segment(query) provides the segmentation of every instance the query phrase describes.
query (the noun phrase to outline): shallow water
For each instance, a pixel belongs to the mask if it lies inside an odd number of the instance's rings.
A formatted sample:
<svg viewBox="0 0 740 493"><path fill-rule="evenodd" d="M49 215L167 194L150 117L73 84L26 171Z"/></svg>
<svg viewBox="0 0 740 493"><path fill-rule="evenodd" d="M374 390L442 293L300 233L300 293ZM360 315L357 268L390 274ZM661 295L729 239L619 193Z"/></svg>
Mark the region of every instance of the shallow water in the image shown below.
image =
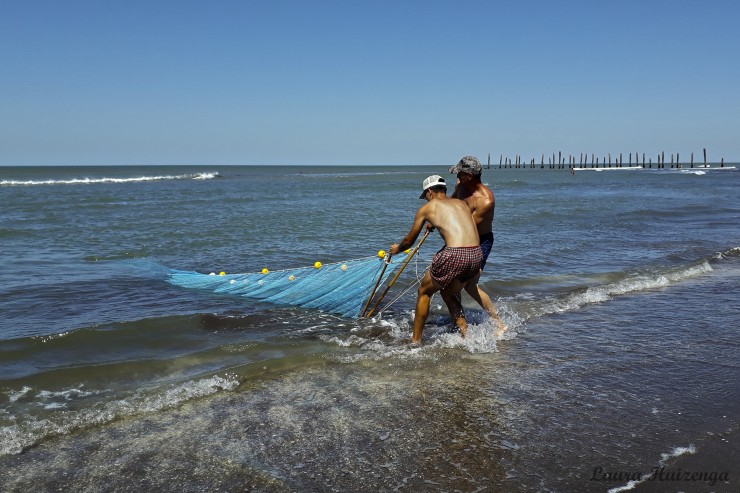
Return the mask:
<svg viewBox="0 0 740 493"><path fill-rule="evenodd" d="M494 250L482 280L512 330L497 342L489 321L469 299L465 300L471 328L466 340L448 331L449 317L436 296L422 347L407 345L415 297L413 288L375 320L354 320L316 311L179 288L165 283L167 269L240 272L297 267L370 255L400 239L410 227L422 178L445 168L231 168L8 168L0 176L0 241L5 255L0 292L0 445L4 490L323 491L601 491L627 486L628 481L593 481L594 469L649 472L656 464L674 465L687 457L713 453L716 472L728 470L731 481L713 484L712 491L732 491L740 473L720 445L740 429L737 291L740 283L739 172L709 169L700 174L662 169L570 175L563 170L493 169L483 172L497 199ZM441 242L431 236L400 284L412 284ZM709 487L706 481L664 484L686 489Z"/></svg>

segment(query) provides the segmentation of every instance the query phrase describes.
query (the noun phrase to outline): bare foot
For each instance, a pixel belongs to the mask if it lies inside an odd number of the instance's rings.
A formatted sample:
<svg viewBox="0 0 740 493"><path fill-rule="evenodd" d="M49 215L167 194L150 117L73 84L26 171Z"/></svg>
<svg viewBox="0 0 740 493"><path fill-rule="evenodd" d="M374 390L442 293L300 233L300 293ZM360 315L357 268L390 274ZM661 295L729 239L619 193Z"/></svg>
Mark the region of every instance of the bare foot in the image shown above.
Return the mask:
<svg viewBox="0 0 740 493"><path fill-rule="evenodd" d="M494 321L497 327L497 328L494 334L494 335L496 339L500 339L503 334L508 330L508 326L499 318Z"/></svg>

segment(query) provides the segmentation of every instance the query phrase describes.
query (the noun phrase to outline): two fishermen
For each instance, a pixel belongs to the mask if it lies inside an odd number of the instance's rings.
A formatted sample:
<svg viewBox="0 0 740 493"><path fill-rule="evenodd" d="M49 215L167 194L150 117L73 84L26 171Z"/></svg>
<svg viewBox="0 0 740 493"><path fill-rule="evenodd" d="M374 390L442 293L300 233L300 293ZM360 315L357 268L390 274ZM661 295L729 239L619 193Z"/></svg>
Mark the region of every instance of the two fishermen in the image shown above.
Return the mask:
<svg viewBox="0 0 740 493"><path fill-rule="evenodd" d="M426 222L439 231L446 245L434 256L430 269L425 273L418 290L412 342L421 343L423 328L428 315L431 296L439 290L449 310L452 319L464 338L467 327L460 296L463 289L487 311L497 324L496 337L500 336L506 329L488 295L478 287L480 269L484 266L493 242L492 225L495 202L493 192L480 182L481 166L476 157L466 156L450 169L450 173L457 173L458 181L451 197L447 198L447 183L440 175L433 175L424 180L420 199L426 199L427 203L417 210L412 228L400 243L391 245L389 252L393 255L412 246Z"/></svg>

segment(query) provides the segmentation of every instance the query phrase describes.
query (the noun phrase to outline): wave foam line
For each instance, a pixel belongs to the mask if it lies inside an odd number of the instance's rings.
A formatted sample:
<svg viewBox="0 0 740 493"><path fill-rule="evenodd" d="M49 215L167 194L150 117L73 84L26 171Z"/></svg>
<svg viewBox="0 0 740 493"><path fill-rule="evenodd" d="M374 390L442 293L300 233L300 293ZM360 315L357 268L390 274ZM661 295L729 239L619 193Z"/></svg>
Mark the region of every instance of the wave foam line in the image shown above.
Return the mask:
<svg viewBox="0 0 740 493"><path fill-rule="evenodd" d="M170 408L190 400L210 395L223 390L232 391L240 385L235 377L214 377L179 384L152 395L137 395L131 398L113 401L75 412L66 411L58 418L39 419L0 428L0 456L18 454L47 438L68 434L76 430L109 423L119 418L151 413ZM21 392L25 395L30 389L24 388Z"/></svg>
<svg viewBox="0 0 740 493"><path fill-rule="evenodd" d="M563 312L577 309L589 304L601 303L609 300L616 296L620 296L632 293L664 288L686 279L703 275L713 270L708 261L704 260L698 264L674 270L661 273L634 275L617 282L599 286L588 287L585 292L573 293L561 298L546 302L530 316L541 316L546 314Z"/></svg>
<svg viewBox="0 0 740 493"><path fill-rule="evenodd" d="M179 175L167 175L145 176L126 178L114 178L110 177L96 178L78 178L63 180L4 180L0 181L0 186L27 186L50 185L102 184L107 183L123 183L142 182L191 179L194 180L206 180L216 178L221 175L217 172L202 172L198 173Z"/></svg>
<svg viewBox="0 0 740 493"><path fill-rule="evenodd" d="M656 465L651 471L665 466L667 461L685 454L695 454L697 450L693 444L691 444L687 447L676 447L669 453L662 453L661 458ZM620 493L634 489L636 486L653 478L653 474L647 474L640 479L632 480L625 484L625 485L609 489L607 493Z"/></svg>
<svg viewBox="0 0 740 493"><path fill-rule="evenodd" d="M730 258L740 257L740 247L733 247L718 253L711 259L719 261Z"/></svg>

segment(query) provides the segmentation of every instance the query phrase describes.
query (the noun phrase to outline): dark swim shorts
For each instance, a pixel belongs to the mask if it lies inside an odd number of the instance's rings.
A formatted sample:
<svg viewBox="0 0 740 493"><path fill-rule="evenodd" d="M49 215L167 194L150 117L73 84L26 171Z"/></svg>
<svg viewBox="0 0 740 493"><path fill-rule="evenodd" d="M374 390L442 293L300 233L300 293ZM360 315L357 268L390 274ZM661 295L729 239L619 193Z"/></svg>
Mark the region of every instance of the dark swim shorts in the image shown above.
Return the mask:
<svg viewBox="0 0 740 493"><path fill-rule="evenodd" d="M482 252L483 256L480 267L482 271L486 263L488 257L492 249L494 241L494 237L492 232L488 233L480 236L480 245Z"/></svg>
<svg viewBox="0 0 740 493"><path fill-rule="evenodd" d="M463 282L467 282L479 271L482 260L482 252L480 246L472 246L470 247L445 247L438 252L433 258L430 272L432 279L438 283L443 289L447 288L456 278Z"/></svg>

